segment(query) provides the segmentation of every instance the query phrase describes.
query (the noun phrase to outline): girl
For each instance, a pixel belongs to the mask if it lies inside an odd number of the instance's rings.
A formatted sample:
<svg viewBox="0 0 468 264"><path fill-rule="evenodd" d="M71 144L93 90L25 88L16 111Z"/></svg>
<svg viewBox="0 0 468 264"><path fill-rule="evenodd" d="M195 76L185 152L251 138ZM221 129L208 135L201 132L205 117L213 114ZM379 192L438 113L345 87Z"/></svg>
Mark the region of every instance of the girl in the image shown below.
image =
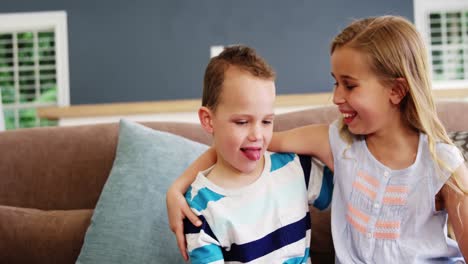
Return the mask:
<svg viewBox="0 0 468 264"><path fill-rule="evenodd" d="M336 80L333 101L343 116L331 125L312 125L274 134L269 148L273 151L284 151L315 155L335 172L335 186L332 202L332 231L337 263L446 263L463 262L463 256L468 257L468 171L458 150L451 142L437 116L432 95L425 47L420 36L414 26L403 18L394 15L363 19L353 22L334 39L331 46L331 58L332 76ZM189 170L168 190L168 208L171 226L176 235L184 214L195 223L194 217L179 199L196 174ZM458 243L448 238L446 234L447 214L450 218ZM208 167L213 154L211 150L195 166ZM183 249L183 239L178 245Z"/></svg>

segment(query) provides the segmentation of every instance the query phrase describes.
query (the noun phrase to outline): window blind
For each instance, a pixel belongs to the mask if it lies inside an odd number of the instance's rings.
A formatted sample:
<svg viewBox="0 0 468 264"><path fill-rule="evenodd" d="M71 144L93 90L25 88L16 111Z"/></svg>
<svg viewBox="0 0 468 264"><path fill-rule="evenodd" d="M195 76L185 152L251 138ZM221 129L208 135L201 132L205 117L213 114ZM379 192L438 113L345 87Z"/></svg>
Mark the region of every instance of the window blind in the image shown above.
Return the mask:
<svg viewBox="0 0 468 264"><path fill-rule="evenodd" d="M67 27L67 16L65 11L45 12L9 13L0 14L0 91L2 98L5 123L6 129L26 128L30 127L56 125L56 121L43 120L37 117L37 108L52 106L69 106L68 46Z"/></svg>
<svg viewBox="0 0 468 264"><path fill-rule="evenodd" d="M433 11L428 14L428 18L430 33L430 50L432 66L433 80L438 81L463 80L468 80L468 9L463 10L444 12Z"/></svg>
<svg viewBox="0 0 468 264"><path fill-rule="evenodd" d="M55 37L53 29L49 30L20 31L0 34L0 86L3 103L6 129L24 128L42 126L54 125L57 123L46 120L38 119L35 109L39 107L57 105L57 91Z"/></svg>

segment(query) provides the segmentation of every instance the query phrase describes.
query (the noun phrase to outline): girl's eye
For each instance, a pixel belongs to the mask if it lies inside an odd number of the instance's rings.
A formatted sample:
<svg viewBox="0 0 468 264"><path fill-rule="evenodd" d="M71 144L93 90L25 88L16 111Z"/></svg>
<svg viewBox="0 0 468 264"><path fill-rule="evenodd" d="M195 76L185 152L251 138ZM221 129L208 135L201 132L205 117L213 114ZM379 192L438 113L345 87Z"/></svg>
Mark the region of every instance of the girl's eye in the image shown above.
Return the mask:
<svg viewBox="0 0 468 264"><path fill-rule="evenodd" d="M352 83L345 81L343 84L343 85L346 89L351 90L359 85L356 85L358 84Z"/></svg>
<svg viewBox="0 0 468 264"><path fill-rule="evenodd" d="M238 120L240 121L235 121L235 124L238 125L243 125L247 124L247 121L243 120Z"/></svg>
<svg viewBox="0 0 468 264"><path fill-rule="evenodd" d="M271 120L263 120L262 123L266 125L269 125L273 123L273 121Z"/></svg>

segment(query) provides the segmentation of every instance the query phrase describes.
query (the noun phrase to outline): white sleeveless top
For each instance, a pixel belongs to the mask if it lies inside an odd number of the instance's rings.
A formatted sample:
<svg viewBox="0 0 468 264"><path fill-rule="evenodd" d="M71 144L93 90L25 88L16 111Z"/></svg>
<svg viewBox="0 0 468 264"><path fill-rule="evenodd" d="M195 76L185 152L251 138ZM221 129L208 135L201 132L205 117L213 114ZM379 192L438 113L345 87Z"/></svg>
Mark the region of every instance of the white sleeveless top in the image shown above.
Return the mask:
<svg viewBox="0 0 468 264"><path fill-rule="evenodd" d="M435 211L435 196L451 175L450 171L436 169L437 165L431 158L426 135L421 133L419 137L418 153L415 162L410 167L400 170L392 170L381 163L369 152L364 138L358 138L350 145L339 136L338 124L336 120L330 127L329 134L334 160L335 174L334 178L335 184L332 201L332 232L336 255L336 263L465 263L456 242L448 238L446 233L447 215L446 211ZM436 147L437 155L452 171L462 164L463 158L456 147L448 144L438 143Z"/></svg>

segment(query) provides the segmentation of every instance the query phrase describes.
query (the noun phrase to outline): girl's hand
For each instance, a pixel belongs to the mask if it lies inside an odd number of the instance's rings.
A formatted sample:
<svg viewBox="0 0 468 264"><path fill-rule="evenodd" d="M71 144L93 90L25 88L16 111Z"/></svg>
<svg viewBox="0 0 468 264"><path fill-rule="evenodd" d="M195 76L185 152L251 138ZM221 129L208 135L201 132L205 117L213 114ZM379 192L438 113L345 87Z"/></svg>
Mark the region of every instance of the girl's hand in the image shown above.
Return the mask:
<svg viewBox="0 0 468 264"><path fill-rule="evenodd" d="M183 225L183 221L186 216L195 226L200 226L202 223L198 218L192 211L188 205L183 194L177 190L170 188L166 195L166 203L168 215L168 220L170 228L174 233L176 237L179 250L185 261L189 260L188 259L187 249Z"/></svg>
<svg viewBox="0 0 468 264"><path fill-rule="evenodd" d="M216 153L213 147L206 151L184 171L182 175L174 181L174 182L168 190L166 194L166 202L169 227L174 233L176 237L178 246L181 254L186 261L188 260L187 248L186 243L183 226L183 221L186 216L192 224L199 227L202 224L198 217L192 212L185 199L184 194L195 179L198 172L206 169L213 165L216 161Z"/></svg>

